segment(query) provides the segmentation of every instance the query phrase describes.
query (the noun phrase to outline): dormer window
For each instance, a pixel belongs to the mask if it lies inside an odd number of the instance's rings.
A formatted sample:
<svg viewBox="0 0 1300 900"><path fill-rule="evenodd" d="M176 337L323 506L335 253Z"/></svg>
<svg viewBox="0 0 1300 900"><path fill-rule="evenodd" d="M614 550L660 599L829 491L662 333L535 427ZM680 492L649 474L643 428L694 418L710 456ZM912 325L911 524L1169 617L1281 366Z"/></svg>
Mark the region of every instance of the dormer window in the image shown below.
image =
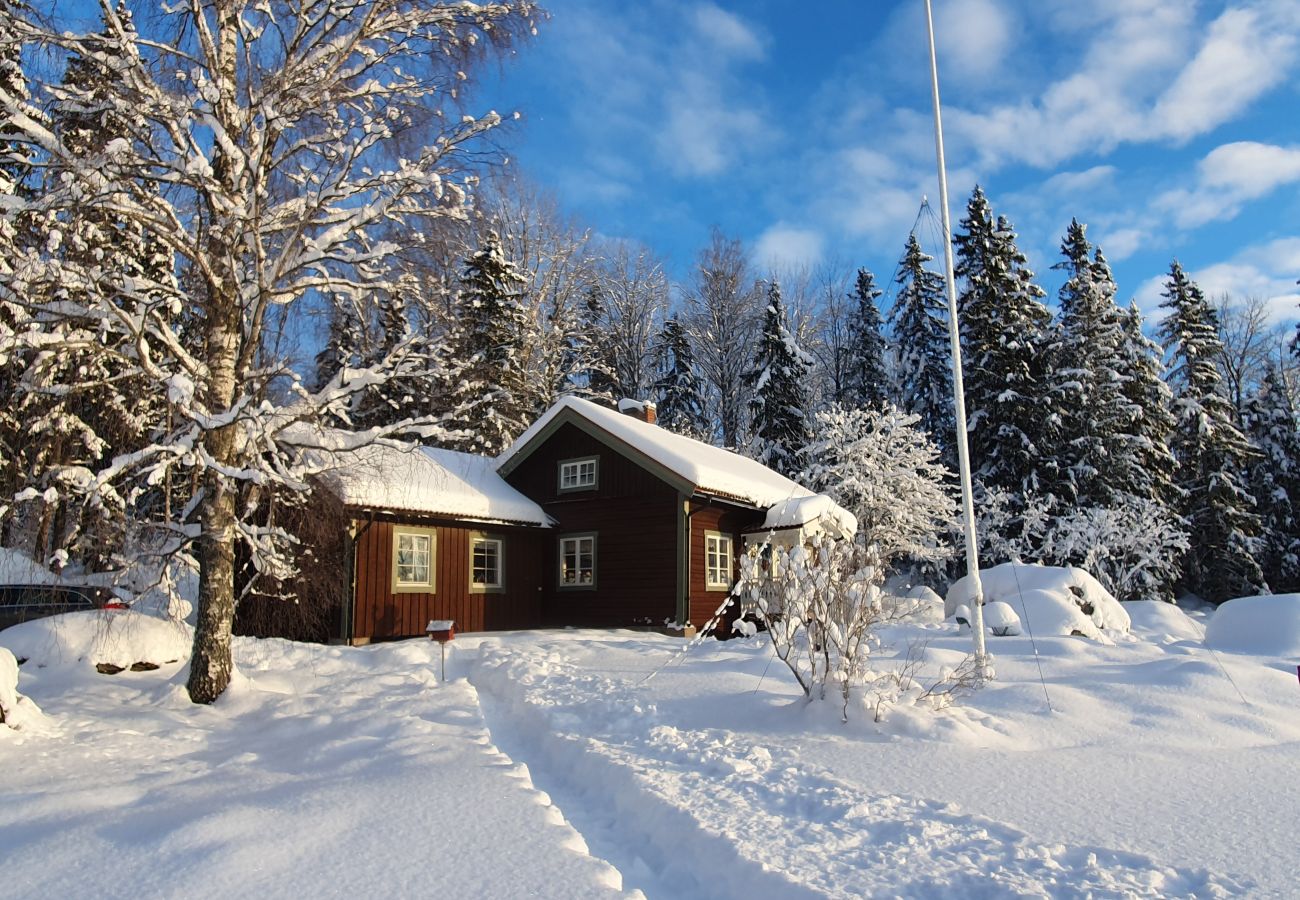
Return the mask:
<svg viewBox="0 0 1300 900"><path fill-rule="evenodd" d="M596 489L598 484L598 458L593 456L561 461L559 464L558 489L561 493Z"/></svg>

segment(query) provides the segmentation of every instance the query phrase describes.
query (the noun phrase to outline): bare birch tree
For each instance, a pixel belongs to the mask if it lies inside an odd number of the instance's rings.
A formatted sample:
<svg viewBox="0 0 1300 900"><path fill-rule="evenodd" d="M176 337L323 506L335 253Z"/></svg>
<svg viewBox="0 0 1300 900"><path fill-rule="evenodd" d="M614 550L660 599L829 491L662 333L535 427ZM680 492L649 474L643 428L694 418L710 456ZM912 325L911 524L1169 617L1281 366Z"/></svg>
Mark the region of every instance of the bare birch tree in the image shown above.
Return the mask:
<svg viewBox="0 0 1300 900"><path fill-rule="evenodd" d="M47 328L0 332L0 355L37 360L54 339L63 351L112 346L120 364L168 398L170 427L136 451L63 476L62 487L98 503L132 504L148 488L176 475L197 486L185 507L157 525L167 537L165 554L194 560L199 576L197 627L187 691L196 703L215 701L230 681L236 546L242 541L260 571L279 572L289 535L273 527L251 525L247 514L261 488L306 491L311 465L293 426L345 405L359 390L423 365L405 335L380 359L359 369L344 367L313 390L284 359L264 353L276 324L309 308L397 293L400 225L425 218L460 215L467 192L467 155L502 119L493 111L477 117L449 114L470 62L487 48L502 47L533 27L530 0L506 0L478 5L428 0L185 0L164 8L159 21L171 34L131 39L111 2L100 0L107 33L132 43L123 60L120 90L101 101L129 110L132 129L91 158L76 157L34 114L29 104L0 83L0 107L7 124L43 163L66 174L21 210L55 222L75 208L93 205L163 241L187 275L177 284L117 279L94 267L39 251L23 255L0 286L6 303L43 301L42 322L81 323L54 336ZM67 53L85 53L87 40L12 7L2 7L0 33ZM359 442L381 439L395 427L360 435ZM187 321L196 333L183 336L171 314ZM414 149L398 158L383 151L398 144Z"/></svg>

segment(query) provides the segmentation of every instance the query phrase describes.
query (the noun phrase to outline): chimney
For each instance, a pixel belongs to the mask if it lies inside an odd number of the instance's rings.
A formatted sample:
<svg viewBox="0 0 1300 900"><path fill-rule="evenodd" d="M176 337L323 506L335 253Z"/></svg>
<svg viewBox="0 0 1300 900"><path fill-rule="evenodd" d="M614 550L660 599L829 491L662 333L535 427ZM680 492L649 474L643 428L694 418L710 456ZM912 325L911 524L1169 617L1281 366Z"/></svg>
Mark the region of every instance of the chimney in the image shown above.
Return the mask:
<svg viewBox="0 0 1300 900"><path fill-rule="evenodd" d="M656 404L651 401L640 401L627 398L619 400L617 407L620 412L650 424L656 424Z"/></svg>

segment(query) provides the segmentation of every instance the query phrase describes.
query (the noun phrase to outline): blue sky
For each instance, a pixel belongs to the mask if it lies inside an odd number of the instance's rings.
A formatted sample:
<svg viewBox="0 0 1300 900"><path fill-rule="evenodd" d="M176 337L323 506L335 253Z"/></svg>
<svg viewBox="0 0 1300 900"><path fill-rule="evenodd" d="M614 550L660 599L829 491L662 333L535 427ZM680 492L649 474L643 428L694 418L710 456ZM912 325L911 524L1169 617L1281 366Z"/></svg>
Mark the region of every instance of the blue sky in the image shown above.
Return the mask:
<svg viewBox="0 0 1300 900"><path fill-rule="evenodd" d="M712 224L746 241L765 264L836 261L871 267L882 280L892 272L923 195L938 203L922 0L894 3L830 0L804 6L776 0L741 2L550 0L551 19L478 99L523 115L506 144L530 179L554 192L563 207L600 234L641 240L665 256L671 273L684 279ZM1162 0L935 0L954 225L976 181L1013 223L1041 281L1053 296L1060 277L1049 269L1070 216L1077 216L1113 262L1122 296L1152 310L1171 259L1178 257L1209 292L1270 297L1279 319L1296 317L1300 274L1300 1L1244 0L1235 3Z"/></svg>

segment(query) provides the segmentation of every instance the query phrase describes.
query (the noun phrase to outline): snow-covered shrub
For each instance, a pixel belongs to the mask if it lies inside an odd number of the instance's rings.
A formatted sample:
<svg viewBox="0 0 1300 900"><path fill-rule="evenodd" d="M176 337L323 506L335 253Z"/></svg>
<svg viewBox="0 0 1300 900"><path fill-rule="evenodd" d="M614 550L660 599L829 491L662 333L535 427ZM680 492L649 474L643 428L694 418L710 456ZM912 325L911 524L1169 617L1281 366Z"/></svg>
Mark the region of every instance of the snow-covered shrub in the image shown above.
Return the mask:
<svg viewBox="0 0 1300 900"><path fill-rule="evenodd" d="M999 601L1008 604L1027 629L1038 635L1078 635L1105 641L1105 631L1127 632L1131 626L1128 613L1109 591L1087 572L1072 566L1058 567L1018 563L1005 563L982 571L980 577L986 608ZM950 616L973 601L973 588L969 577L964 577L950 586L945 602L945 611Z"/></svg>
<svg viewBox="0 0 1300 900"><path fill-rule="evenodd" d="M1173 599L1172 586L1178 573L1178 561L1189 545L1184 525L1163 506L1131 495L1120 495L1111 506L1062 509L1050 498L1032 497L1021 503L1006 492L994 489L983 492L979 506L978 527L981 559L990 561L1035 560L1051 566L1077 566L1095 575L1111 594L1122 600Z"/></svg>
<svg viewBox="0 0 1300 900"><path fill-rule="evenodd" d="M860 542L836 539L823 533L793 547L768 546L752 547L741 560L741 577L735 589L743 608L753 611L765 626L777 656L786 664L809 699L826 699L828 686L840 696L846 721L853 689L864 688L873 698L877 711L902 689L911 690L915 680L909 673L903 685L897 672L872 672L869 664L872 651L879 643L876 631L881 625L908 617L923 600L910 600L883 591L877 552ZM938 695L944 691L932 688L924 693Z"/></svg>

